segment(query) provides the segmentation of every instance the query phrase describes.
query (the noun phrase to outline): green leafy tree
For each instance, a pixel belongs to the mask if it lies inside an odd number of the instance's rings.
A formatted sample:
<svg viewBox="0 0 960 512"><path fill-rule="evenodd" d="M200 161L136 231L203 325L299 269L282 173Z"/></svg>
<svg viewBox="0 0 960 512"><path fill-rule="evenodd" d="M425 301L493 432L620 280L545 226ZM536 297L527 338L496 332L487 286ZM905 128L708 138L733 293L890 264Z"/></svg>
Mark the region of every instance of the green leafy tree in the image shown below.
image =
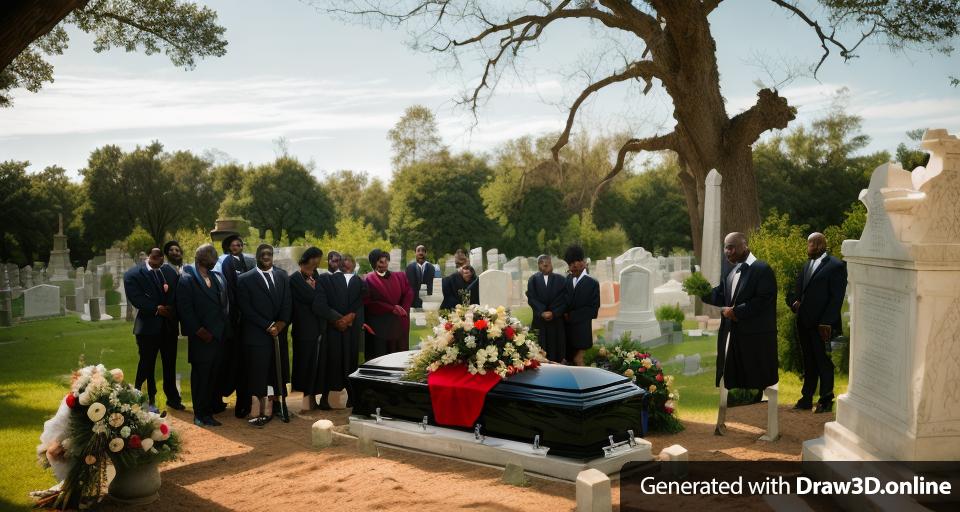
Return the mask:
<svg viewBox="0 0 960 512"><path fill-rule="evenodd" d="M36 93L44 82L53 82L53 66L45 56L61 55L68 46L69 39L66 27L72 26L92 36L95 51L100 52L116 47L131 52L140 51L148 55L164 52L175 66L192 69L198 58L225 55L227 43L223 36L225 28L217 24L216 12L195 2L171 0L46 0L42 2L23 0L10 0L4 4L5 13L0 19L0 106L10 106L10 90L20 87Z"/></svg>
<svg viewBox="0 0 960 512"><path fill-rule="evenodd" d="M421 162L402 169L394 174L391 196L389 234L392 241L400 247L411 247L420 243L424 244L435 254L451 252L457 248L493 242L500 239L495 225L485 214L480 190L490 177L491 173L484 160L468 153L453 157L446 157L430 162Z"/></svg>
<svg viewBox="0 0 960 512"><path fill-rule="evenodd" d="M165 174L168 174L177 187L177 191L181 196L181 224L187 226L195 226L213 228L220 204L225 197L216 187L216 181L210 167L210 163L188 151L177 151L164 160Z"/></svg>
<svg viewBox="0 0 960 512"><path fill-rule="evenodd" d="M384 234L388 226L389 212L388 204L390 200L386 188L381 180L376 178L371 180L367 173L347 170L342 170L325 177L324 186L333 201L338 219L347 218L356 218L372 225L377 232Z"/></svg>
<svg viewBox="0 0 960 512"><path fill-rule="evenodd" d="M23 161L5 161L0 164L0 216L3 220L0 224L0 255L5 262L16 259L23 263L32 261L30 252L33 248L34 242L29 229L34 219L33 212L35 202L31 192L30 180L26 172L29 162Z"/></svg>
<svg viewBox="0 0 960 512"><path fill-rule="evenodd" d="M401 169L416 163L432 159L447 152L440 137L435 117L432 111L423 105L415 105L406 109L402 117L393 128L388 131L388 136L393 152L392 162L395 169Z"/></svg>
<svg viewBox="0 0 960 512"><path fill-rule="evenodd" d="M772 137L768 140L757 144L754 153L762 212L769 216L774 209L789 216L795 222L808 225L814 230L821 231L828 226L839 224L844 220L844 213L837 206L849 204L869 182L873 169L889 160L889 154L885 152L862 155L855 154L867 146L870 138L861 132L861 118L845 112L846 93L840 90L831 108L822 118L814 120L810 126L799 126L788 133Z"/></svg>
<svg viewBox="0 0 960 512"><path fill-rule="evenodd" d="M921 141L926 129L921 128L905 132L910 141L909 145L905 143L901 143L897 146L896 151L895 158L905 170L911 171L920 166L926 166L929 160L930 155L919 147L919 142Z"/></svg>
<svg viewBox="0 0 960 512"><path fill-rule="evenodd" d="M260 230L260 237L264 237L273 243L277 243L285 234L292 238L302 238L309 230L316 233L330 231L335 221L333 203L327 193L305 166L294 158L282 156L273 163L259 166L250 171L244 183L238 207L244 218ZM269 229L271 236L265 235Z"/></svg>
<svg viewBox="0 0 960 512"><path fill-rule="evenodd" d="M158 246L155 242L152 235L145 229L140 226L136 226L127 237L123 240L121 245L126 252L132 258L136 259L138 255L142 252L146 254L153 248ZM184 261L188 261L185 253Z"/></svg>
<svg viewBox="0 0 960 512"><path fill-rule="evenodd" d="M570 216L563 234L562 246L572 243L580 243L588 257L594 260L599 260L611 256L619 255L628 248L628 238L623 229L618 225L602 230L597 228L593 220L593 212L587 208L579 215ZM559 245L554 252L560 253Z"/></svg>
<svg viewBox="0 0 960 512"><path fill-rule="evenodd" d="M338 251L342 254L352 254L361 270L365 272L371 270L367 256L372 249L379 248L385 251L392 249L392 245L370 224L356 218L345 218L337 220L335 233L328 232L319 237L311 233L307 233L302 244L297 245L315 246L321 248L326 253L332 250Z"/></svg>

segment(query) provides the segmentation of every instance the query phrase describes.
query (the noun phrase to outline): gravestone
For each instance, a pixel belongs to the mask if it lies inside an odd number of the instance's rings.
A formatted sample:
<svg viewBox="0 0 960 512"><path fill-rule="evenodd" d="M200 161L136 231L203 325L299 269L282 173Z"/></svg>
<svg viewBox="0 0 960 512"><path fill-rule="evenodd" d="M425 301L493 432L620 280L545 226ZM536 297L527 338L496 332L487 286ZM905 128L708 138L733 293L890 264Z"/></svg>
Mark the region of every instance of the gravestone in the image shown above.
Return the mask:
<svg viewBox="0 0 960 512"><path fill-rule="evenodd" d="M554 271L562 276L566 276L569 270L568 264L560 257L554 256L552 259ZM538 267L537 266L535 257L533 261L531 266L532 272L536 272Z"/></svg>
<svg viewBox="0 0 960 512"><path fill-rule="evenodd" d="M425 291L420 291L420 297L422 301L422 309L425 311L438 311L443 300L442 293L442 278L433 278L433 295L427 295Z"/></svg>
<svg viewBox="0 0 960 512"><path fill-rule="evenodd" d="M708 173L705 182L704 211L700 266L702 274L713 287L718 286L720 282L723 234L721 232L721 190L722 176L714 169Z"/></svg>
<svg viewBox="0 0 960 512"><path fill-rule="evenodd" d="M688 376L698 375L703 371L701 367L701 356L699 353L690 356L686 356L684 359L683 375Z"/></svg>
<svg viewBox="0 0 960 512"><path fill-rule="evenodd" d="M882 165L873 172L868 189L861 192L860 199L868 208L867 221L860 239L843 241L842 252L847 263L851 318L848 392L838 397L836 421L825 424L823 437L804 442L802 460L924 460L937 461L960 460L960 269L960 140L943 130L927 130L920 145L931 154L927 167L908 172L895 163Z"/></svg>
<svg viewBox="0 0 960 512"><path fill-rule="evenodd" d="M470 250L469 255L469 260L470 264L478 274L483 272L483 251L482 247L478 247Z"/></svg>
<svg viewBox="0 0 960 512"><path fill-rule="evenodd" d="M619 304L617 300L613 281L603 281L599 284L601 304L598 314L598 320L605 321L616 317L619 311Z"/></svg>
<svg viewBox="0 0 960 512"><path fill-rule="evenodd" d="M498 249L494 248L487 251L487 261L488 269L497 270L501 270L501 264L500 257Z"/></svg>
<svg viewBox="0 0 960 512"><path fill-rule="evenodd" d="M596 267L594 270L594 276L598 282L602 283L608 281L613 281L612 274L611 263L608 257L608 259L601 260L596 263Z"/></svg>
<svg viewBox="0 0 960 512"><path fill-rule="evenodd" d="M499 270L488 270L480 274L479 278L480 294L479 298L480 304L492 307L503 306L511 306L511 281L509 273Z"/></svg>
<svg viewBox="0 0 960 512"><path fill-rule="evenodd" d="M60 293L60 288L57 286L43 284L25 290L23 295L24 299L24 319L58 316L61 314Z"/></svg>
<svg viewBox="0 0 960 512"><path fill-rule="evenodd" d="M31 266L27 265L20 270L20 280L21 284L24 289L28 289L33 287L33 272Z"/></svg>
<svg viewBox="0 0 960 512"><path fill-rule="evenodd" d="M640 339L641 342L654 339L661 335L659 324L656 319L652 308L653 300L653 279L651 269L635 264L626 267L620 273L620 298L619 309L610 338L617 339L626 332L630 332L633 339Z"/></svg>
<svg viewBox="0 0 960 512"><path fill-rule="evenodd" d="M450 257L446 259L444 266L444 275L450 275L457 272L456 261L454 257Z"/></svg>
<svg viewBox="0 0 960 512"><path fill-rule="evenodd" d="M59 227L58 231L53 238L53 246L50 255L48 266L50 269L50 276L51 281L65 281L69 279L68 273L71 269L69 249L67 245L67 237L64 233L63 228L63 221L62 214L58 214L58 221Z"/></svg>
<svg viewBox="0 0 960 512"><path fill-rule="evenodd" d="M391 272L400 272L402 269L402 249L398 248L394 248L390 250L390 260L388 268Z"/></svg>
<svg viewBox="0 0 960 512"><path fill-rule="evenodd" d="M682 284L677 281L671 280L666 283L654 289L654 308L664 305L678 306L682 309L689 309L691 303L689 295L683 291Z"/></svg>
<svg viewBox="0 0 960 512"><path fill-rule="evenodd" d="M521 279L521 261L524 259L521 257L516 257L506 262L501 269L511 274L511 277L516 280Z"/></svg>

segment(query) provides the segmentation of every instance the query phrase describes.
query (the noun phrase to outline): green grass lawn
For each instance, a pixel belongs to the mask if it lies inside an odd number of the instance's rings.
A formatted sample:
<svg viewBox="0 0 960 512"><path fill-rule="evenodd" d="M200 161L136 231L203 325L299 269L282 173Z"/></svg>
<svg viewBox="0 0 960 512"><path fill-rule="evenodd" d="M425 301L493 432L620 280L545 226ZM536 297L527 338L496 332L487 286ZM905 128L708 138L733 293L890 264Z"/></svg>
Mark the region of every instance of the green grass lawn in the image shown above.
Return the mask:
<svg viewBox="0 0 960 512"><path fill-rule="evenodd" d="M108 368L122 368L127 379L134 379L138 357L131 324L121 320L93 323L81 321L75 316L24 323L10 328L0 329L0 510L29 508L32 502L27 494L30 490L46 488L56 483L51 473L36 465L35 450L44 421L52 415L68 390L69 372L80 365L102 363ZM675 375L675 386L680 394L678 411L682 420L711 421L715 420L718 392L713 383L716 342L714 337L692 338L685 336L683 343L655 348L651 352L665 364L668 373ZM780 402L790 405L800 397L800 381L795 374L781 373ZM185 342L180 342L177 369L182 376L181 387L184 402L190 407L192 402ZM670 361L677 354L691 355L699 352L706 372L693 376L682 376L682 363ZM415 346L429 331L429 326L410 329L411 346ZM532 315L530 308L518 308L513 313L528 325ZM836 393L846 392L847 376L837 376ZM166 404L162 391L157 396L160 408ZM158 389L162 389L159 361L157 367Z"/></svg>

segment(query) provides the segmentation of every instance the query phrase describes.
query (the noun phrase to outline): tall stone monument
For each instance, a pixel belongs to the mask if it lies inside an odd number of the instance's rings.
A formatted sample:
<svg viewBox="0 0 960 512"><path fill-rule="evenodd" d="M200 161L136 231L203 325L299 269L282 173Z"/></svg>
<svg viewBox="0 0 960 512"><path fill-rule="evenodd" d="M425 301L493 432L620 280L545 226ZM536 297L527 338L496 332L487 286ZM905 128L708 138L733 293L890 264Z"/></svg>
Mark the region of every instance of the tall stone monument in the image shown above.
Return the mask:
<svg viewBox="0 0 960 512"><path fill-rule="evenodd" d="M487 270L479 275L480 296L479 297L480 304L492 307L503 306L511 307L511 279L509 273L501 270Z"/></svg>
<svg viewBox="0 0 960 512"><path fill-rule="evenodd" d="M59 226L58 231L53 238L53 247L50 253L48 277L50 281L64 281L69 280L68 272L72 267L70 261L70 252L67 243L67 237L64 233L62 214L58 214L58 222Z"/></svg>
<svg viewBox="0 0 960 512"><path fill-rule="evenodd" d="M478 274L482 273L484 271L483 264L483 251L482 247L479 247L470 249L469 254L469 260L470 264Z"/></svg>
<svg viewBox="0 0 960 512"><path fill-rule="evenodd" d="M913 460L944 461L960 459L960 199L960 140L943 130L927 130L921 146L931 154L928 165L908 172L894 162L878 167L860 198L869 211L861 239L843 241L842 252L848 267L851 320L849 384L847 392L838 398L836 421L825 424L823 437L804 442L802 456L803 460Z"/></svg>
<svg viewBox="0 0 960 512"><path fill-rule="evenodd" d="M721 189L722 177L714 168L708 174L705 180L705 190L704 211L700 265L702 274L712 286L718 286L720 281L722 252L723 248L722 243L724 235L721 231Z"/></svg>

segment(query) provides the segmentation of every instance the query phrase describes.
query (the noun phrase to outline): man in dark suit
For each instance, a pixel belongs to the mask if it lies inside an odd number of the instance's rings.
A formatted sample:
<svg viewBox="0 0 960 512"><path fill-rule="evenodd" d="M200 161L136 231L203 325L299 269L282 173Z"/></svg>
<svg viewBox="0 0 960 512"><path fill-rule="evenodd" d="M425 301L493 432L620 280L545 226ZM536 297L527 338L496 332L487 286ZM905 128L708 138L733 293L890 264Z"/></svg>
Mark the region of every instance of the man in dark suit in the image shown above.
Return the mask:
<svg viewBox="0 0 960 512"><path fill-rule="evenodd" d="M776 298L778 291L774 272L766 262L757 259L750 251L746 235L736 232L726 235L724 242L724 255L732 267L713 290L701 297L704 303L720 307L722 317L717 342L716 386L725 389L744 388L762 390L778 382ZM718 435L723 433L722 418L718 423Z"/></svg>
<svg viewBox="0 0 960 512"><path fill-rule="evenodd" d="M323 367L320 384L322 395L319 405L319 409L330 409L328 397L331 391L348 390L347 408L352 406L352 397L348 376L358 367L364 312L363 298L365 291L364 281L354 274L356 266L354 256L344 253L341 260L341 269L334 273L325 276L318 282L318 292L315 297L313 307L315 313L326 320L326 332L322 346L321 361Z"/></svg>
<svg viewBox="0 0 960 512"><path fill-rule="evenodd" d="M406 268L406 275L413 294L413 302L412 307L418 308L422 308L422 300L419 296L421 285L425 284L428 296L433 294L433 282L435 275L435 266L426 259L426 249L424 245L418 245L415 250L415 261L408 264Z"/></svg>
<svg viewBox="0 0 960 512"><path fill-rule="evenodd" d="M221 244L225 255L220 265L221 272L225 280L230 307L231 335L225 340L223 358L220 367L217 385L220 391L221 397L227 397L236 390L235 417L244 418L250 413L251 403L251 395L246 389L246 379L244 371L241 317L242 313L237 300L237 286L238 276L256 267L255 259L243 253L244 243L239 235L234 234L225 238ZM215 413L225 410L226 405L222 401L214 404Z"/></svg>
<svg viewBox="0 0 960 512"><path fill-rule="evenodd" d="M563 258L567 262L569 274L566 281L566 287L567 307L564 315L565 321L566 362L579 366L584 366L584 352L593 345L592 319L597 318L601 303L600 298L599 283L587 274L584 249L578 245L574 245L567 248Z"/></svg>
<svg viewBox="0 0 960 512"><path fill-rule="evenodd" d="M225 280L222 275L212 270L217 260L216 249L210 244L205 244L196 249L195 264L185 266L178 283L176 296L177 308L183 331L188 338L188 358L191 365L191 384L195 426L221 426L220 422L214 418L216 404L221 403L221 395L216 383L225 341L230 335L229 301Z"/></svg>
<svg viewBox="0 0 960 512"><path fill-rule="evenodd" d="M847 281L846 263L826 253L827 240L822 233L816 232L808 236L807 245L808 261L798 275L794 289L786 298L786 303L796 315L797 334L803 357L803 382L801 399L795 404L794 409L808 410L813 408L812 399L819 381L820 395L815 413L831 412L833 403L834 366L829 353L829 344L831 339L842 332L841 319L841 310L844 299Z"/></svg>
<svg viewBox="0 0 960 512"><path fill-rule="evenodd" d="M166 258L166 265L170 266L176 270L178 274L181 273L183 266L183 256L182 249L178 241L172 240L165 243L163 247L163 252Z"/></svg>
<svg viewBox="0 0 960 512"><path fill-rule="evenodd" d="M561 363L565 357L565 327L563 321L563 315L567 308L566 279L562 276L553 272L552 258L545 254L539 256L537 260L539 271L528 279L527 292L528 303L533 311L532 328L536 330L539 344L546 351L547 357L550 361Z"/></svg>
<svg viewBox="0 0 960 512"><path fill-rule="evenodd" d="M124 274L124 286L127 299L137 310L133 331L136 337L139 355L139 362L134 386L139 389L146 380L150 406L155 409L156 383L154 375L157 355L159 351L162 364L163 388L169 407L179 410L184 410L176 383L176 375L177 339L179 331L175 305L175 295L179 275L172 267L163 265L163 254L159 248L152 248L144 264L133 267Z"/></svg>
<svg viewBox="0 0 960 512"><path fill-rule="evenodd" d="M292 301L288 275L281 269L273 266L273 246L261 243L256 252L257 267L241 275L237 282L237 298L242 314L242 336L248 392L259 399L259 414L249 422L253 426L262 428L271 418L265 414L266 399L283 401L282 410L286 411L286 383L289 379L289 359L287 345L287 327L291 317ZM280 415L283 422L289 422L289 415L280 413L281 407L273 407L274 415ZM276 372L277 357L282 368L279 377ZM275 347L274 337L279 338L279 346ZM268 386L273 387L273 394L268 393Z"/></svg>

